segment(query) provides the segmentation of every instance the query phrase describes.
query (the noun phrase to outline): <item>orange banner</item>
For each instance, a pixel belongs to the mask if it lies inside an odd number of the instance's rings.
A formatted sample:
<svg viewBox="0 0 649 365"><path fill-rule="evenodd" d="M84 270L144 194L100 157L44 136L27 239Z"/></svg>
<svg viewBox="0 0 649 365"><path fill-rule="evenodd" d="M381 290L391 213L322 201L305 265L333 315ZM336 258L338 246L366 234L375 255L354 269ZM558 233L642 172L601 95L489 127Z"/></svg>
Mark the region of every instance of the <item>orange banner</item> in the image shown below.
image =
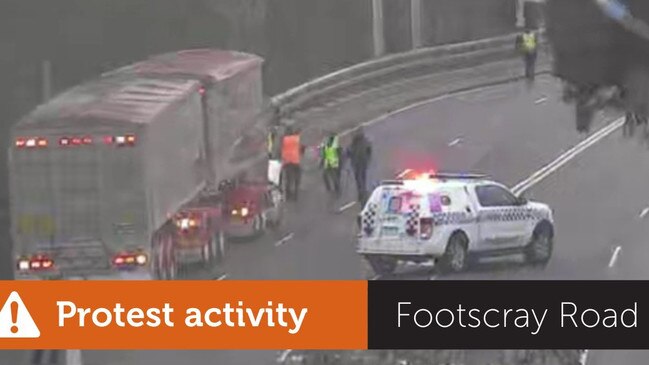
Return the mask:
<svg viewBox="0 0 649 365"><path fill-rule="evenodd" d="M0 281L0 349L286 349L367 349L367 282L362 281L87 281Z"/></svg>

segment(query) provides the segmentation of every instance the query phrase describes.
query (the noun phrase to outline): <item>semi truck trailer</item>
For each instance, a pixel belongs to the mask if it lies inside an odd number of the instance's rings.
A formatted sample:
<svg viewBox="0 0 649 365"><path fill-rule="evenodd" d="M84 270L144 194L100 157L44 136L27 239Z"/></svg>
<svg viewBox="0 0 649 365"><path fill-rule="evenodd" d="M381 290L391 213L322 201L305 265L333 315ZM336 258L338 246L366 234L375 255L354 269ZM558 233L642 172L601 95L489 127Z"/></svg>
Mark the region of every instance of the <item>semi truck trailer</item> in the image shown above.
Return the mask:
<svg viewBox="0 0 649 365"><path fill-rule="evenodd" d="M241 195L241 189L264 196L271 188L266 182L265 120L260 116L264 108L261 73L262 59L254 55L222 50L199 49L162 54L107 73L64 92L35 109L16 123L12 130L9 158L10 211L16 279L37 279L57 277L99 278L104 277L174 279L185 264L200 262L212 267L223 259L227 250L227 231L232 195L240 197L237 204L261 200L259 196ZM250 184L261 188L249 189Z"/></svg>

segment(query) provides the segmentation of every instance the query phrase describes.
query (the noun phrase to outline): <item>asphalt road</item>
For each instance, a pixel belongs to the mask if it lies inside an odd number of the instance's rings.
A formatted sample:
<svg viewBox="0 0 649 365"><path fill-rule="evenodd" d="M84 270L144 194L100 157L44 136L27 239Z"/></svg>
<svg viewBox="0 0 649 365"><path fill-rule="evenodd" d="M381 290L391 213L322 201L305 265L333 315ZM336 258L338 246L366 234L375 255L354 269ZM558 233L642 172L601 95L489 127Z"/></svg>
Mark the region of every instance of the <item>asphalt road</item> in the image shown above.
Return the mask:
<svg viewBox="0 0 649 365"><path fill-rule="evenodd" d="M516 184L585 138L575 133L572 109L560 101L560 84L549 77L541 77L530 91L521 83L506 84L438 99L375 122L366 129L375 146L375 158L370 175L372 181L390 177L406 168L433 168L448 170L483 172L509 185ZM451 277L439 277L431 267L405 266L391 279L431 280L494 279L639 279L649 276L649 266L644 263L649 256L649 247L644 243L649 232L649 189L645 188L649 179L648 147L622 139L620 131L606 137L559 170L529 190L528 198L549 203L555 210L557 238L554 257L545 270L528 268L514 261L484 264L465 274ZM291 206L286 225L278 232L253 242L233 245L224 269L226 280L261 279L378 279L354 252L353 243L354 218L359 206L353 206L339 213L334 210L353 200L353 180L348 179L346 196L330 208L319 175L306 178L300 202ZM85 365L161 365L172 364L265 365L274 363L276 351L216 351L194 352L166 351L84 351ZM647 354L635 352L592 352L588 364L647 365ZM595 130L616 117L602 114L598 118ZM474 364L479 365L480 352L474 352Z"/></svg>

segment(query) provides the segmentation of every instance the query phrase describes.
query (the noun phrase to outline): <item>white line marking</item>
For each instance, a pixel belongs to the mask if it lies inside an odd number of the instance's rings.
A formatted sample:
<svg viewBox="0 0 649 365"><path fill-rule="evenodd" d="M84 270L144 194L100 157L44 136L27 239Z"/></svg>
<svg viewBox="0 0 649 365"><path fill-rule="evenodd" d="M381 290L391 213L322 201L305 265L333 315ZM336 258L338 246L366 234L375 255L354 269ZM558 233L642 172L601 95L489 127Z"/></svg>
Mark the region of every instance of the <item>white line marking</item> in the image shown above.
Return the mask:
<svg viewBox="0 0 649 365"><path fill-rule="evenodd" d="M294 237L294 233L290 233L283 238L277 242L275 244L276 247L278 247L282 245L293 238Z"/></svg>
<svg viewBox="0 0 649 365"><path fill-rule="evenodd" d="M401 178L403 177L412 171L411 169L405 169L405 170L401 172L401 173L397 175L397 178Z"/></svg>
<svg viewBox="0 0 649 365"><path fill-rule="evenodd" d="M462 138L456 138L456 139L452 141L447 145L450 147L452 147L460 143L461 141L462 143Z"/></svg>
<svg viewBox="0 0 649 365"><path fill-rule="evenodd" d="M609 268L613 268L618 258L621 251L621 246L617 246L614 251L608 265Z"/></svg>
<svg viewBox="0 0 649 365"><path fill-rule="evenodd" d="M379 280L381 277L381 275L376 275L373 277L369 279L372 281Z"/></svg>
<svg viewBox="0 0 649 365"><path fill-rule="evenodd" d="M289 349L282 351L282 352L280 356L277 360L278 363L282 363L282 362L286 361L286 359L290 354L293 351L290 349Z"/></svg>
<svg viewBox="0 0 649 365"><path fill-rule="evenodd" d="M216 279L219 281L225 280L228 276L228 274L224 274L219 277Z"/></svg>
<svg viewBox="0 0 649 365"><path fill-rule="evenodd" d="M640 218L644 218L649 212L649 207L648 207L644 209L643 209L641 213L640 214Z"/></svg>
<svg viewBox="0 0 649 365"><path fill-rule="evenodd" d="M584 151L610 134L621 127L624 123L624 118L619 118L610 124L602 128L558 157L553 161L546 165L512 188L512 190L515 194L519 194L525 191L535 185L560 168Z"/></svg>
<svg viewBox="0 0 649 365"><path fill-rule="evenodd" d="M356 202L350 202L350 203L343 205L340 209L339 207L339 212L342 212L356 205Z"/></svg>
<svg viewBox="0 0 649 365"><path fill-rule="evenodd" d="M587 365L588 355L589 350L584 350L581 355L580 358L580 365Z"/></svg>
<svg viewBox="0 0 649 365"><path fill-rule="evenodd" d="M434 275L430 277L429 280L432 281L436 280L438 277L438 275Z"/></svg>
<svg viewBox="0 0 649 365"><path fill-rule="evenodd" d="M547 97L543 97L535 101L535 105L536 103L537 105L543 103L549 99Z"/></svg>
<svg viewBox="0 0 649 365"><path fill-rule="evenodd" d="M446 94L429 99L421 101L385 114L366 122L362 123L361 126L368 127L373 125L379 122L384 121L397 114L420 107L424 105L433 103L450 98L476 93L493 88L503 87L503 83L498 85L488 85L486 86L458 92ZM341 137L350 134L360 127L356 126L343 131L338 135Z"/></svg>

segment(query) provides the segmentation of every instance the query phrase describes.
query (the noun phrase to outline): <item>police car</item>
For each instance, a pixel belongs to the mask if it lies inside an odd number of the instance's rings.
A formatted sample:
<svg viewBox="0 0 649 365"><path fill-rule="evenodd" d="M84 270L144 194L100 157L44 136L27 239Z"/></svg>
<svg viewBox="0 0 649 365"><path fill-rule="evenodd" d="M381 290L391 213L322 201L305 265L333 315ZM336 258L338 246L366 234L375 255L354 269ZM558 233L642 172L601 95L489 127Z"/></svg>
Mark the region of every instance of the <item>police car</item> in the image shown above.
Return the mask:
<svg viewBox="0 0 649 365"><path fill-rule="evenodd" d="M365 258L376 273L382 275L393 273L399 260L419 263L434 260L441 270L447 272L461 272L475 259L484 256L501 256L523 253L528 263L545 264L550 260L553 248L554 228L553 214L548 205L529 201L512 193L506 186L488 179L484 174L420 173L406 171L399 179L382 182L372 193L357 219L358 231L357 252Z"/></svg>

